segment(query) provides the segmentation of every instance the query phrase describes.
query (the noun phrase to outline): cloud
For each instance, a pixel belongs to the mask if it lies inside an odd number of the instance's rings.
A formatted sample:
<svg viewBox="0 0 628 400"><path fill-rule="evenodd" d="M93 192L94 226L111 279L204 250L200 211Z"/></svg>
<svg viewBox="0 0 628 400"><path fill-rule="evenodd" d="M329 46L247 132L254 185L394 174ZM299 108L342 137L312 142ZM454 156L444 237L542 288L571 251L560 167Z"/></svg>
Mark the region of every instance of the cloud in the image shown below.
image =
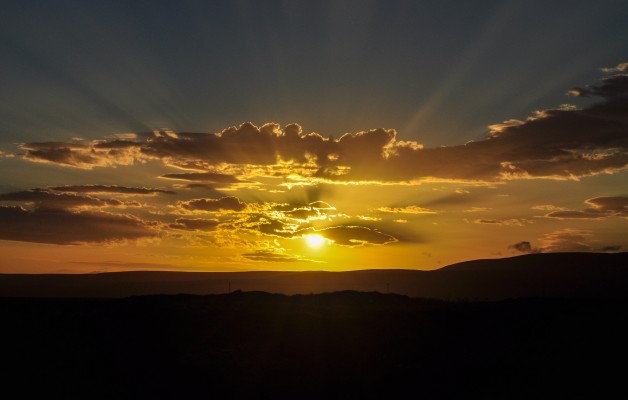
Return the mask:
<svg viewBox="0 0 628 400"><path fill-rule="evenodd" d="M567 210L566 208L553 205L549 204L546 204L542 205L537 205L530 208L534 210L553 211L563 211Z"/></svg>
<svg viewBox="0 0 628 400"><path fill-rule="evenodd" d="M346 246L358 246L366 244L377 245L390 244L398 241L395 237L372 228L361 226L338 226L334 227L330 227L319 230L310 229L299 232L302 234L307 234L316 233L330 240L333 240L335 244Z"/></svg>
<svg viewBox="0 0 628 400"><path fill-rule="evenodd" d="M286 262L309 261L295 256L291 256L283 254L271 252L272 251L260 251L262 250L249 253L245 253L241 255L246 258L254 261L271 262Z"/></svg>
<svg viewBox="0 0 628 400"><path fill-rule="evenodd" d="M303 220L307 220L315 218L320 218L321 214L319 210L313 209L308 207L306 208L301 208L283 212L283 215L288 218L298 219Z"/></svg>
<svg viewBox="0 0 628 400"><path fill-rule="evenodd" d="M600 211L605 212L617 212L622 213L628 210L628 197L622 196L603 196L589 199L584 202L588 204L593 208Z"/></svg>
<svg viewBox="0 0 628 400"><path fill-rule="evenodd" d="M594 211L585 211L569 210L564 211L554 211L549 213L544 216L548 218L565 219L597 219L605 217L605 215L601 213Z"/></svg>
<svg viewBox="0 0 628 400"><path fill-rule="evenodd" d="M546 218L569 219L598 219L610 217L628 217L628 197L622 196L603 196L589 199L585 201L585 204L589 205L589 207L581 210L563 210L553 211L545 215Z"/></svg>
<svg viewBox="0 0 628 400"><path fill-rule="evenodd" d="M622 246L620 245L611 245L609 246L604 246L596 250L596 251L605 252L618 252L622 250Z"/></svg>
<svg viewBox="0 0 628 400"><path fill-rule="evenodd" d="M595 86L588 85L583 88L575 88L570 90L569 94L576 96L588 97L591 96L598 96L606 98L610 98L625 97L628 92L628 75L619 73L603 80L603 84ZM626 66L628 63L623 63L612 69L607 69L607 72L626 72Z"/></svg>
<svg viewBox="0 0 628 400"><path fill-rule="evenodd" d="M210 212L233 211L243 211L247 204L241 202L238 198L231 196L216 199L208 199L204 198L187 201L183 201L176 203L182 208L191 211L205 211Z"/></svg>
<svg viewBox="0 0 628 400"><path fill-rule="evenodd" d="M481 207L472 207L470 209L464 210L463 211L463 212L468 213L473 213L490 211L493 208Z"/></svg>
<svg viewBox="0 0 628 400"><path fill-rule="evenodd" d="M541 252L541 249L536 248L532 246L530 242L526 241L522 241L509 246L508 247L509 249L513 249L519 252L524 253L537 253Z"/></svg>
<svg viewBox="0 0 628 400"><path fill-rule="evenodd" d="M326 219L330 212L336 210L336 208L325 202L321 201L317 201L306 204L294 204L286 203L274 205L271 209L271 215L283 218L294 219L304 221L306 221Z"/></svg>
<svg viewBox="0 0 628 400"><path fill-rule="evenodd" d="M319 229L315 229L309 224L305 224L295 223L288 218L273 218L262 213L250 213L242 220L233 223L228 229L241 229L279 238L290 239L300 238L309 234L318 234L332 241L337 245L350 246L358 246L366 244L378 245L394 243L400 240L390 234L384 233L376 228L364 226L352 225L331 226Z"/></svg>
<svg viewBox="0 0 628 400"><path fill-rule="evenodd" d="M67 186L62 186L50 187L47 189L61 192L84 193L112 193L134 195L143 195L166 194L175 194L175 192L167 190L149 188L129 187L114 185L71 185Z"/></svg>
<svg viewBox="0 0 628 400"><path fill-rule="evenodd" d="M88 144L77 142L45 142L22 144L20 148L26 151L24 158L31 161L38 162L58 164L60 165L85 169L91 169L95 167L113 167L119 165L132 165L138 158L137 147L132 144L135 142L125 142L128 146L117 146L122 141L116 141L110 142L106 141L94 141Z"/></svg>
<svg viewBox="0 0 628 400"><path fill-rule="evenodd" d="M435 214L438 212L414 205L410 205L403 207L381 207L376 210L378 211L388 213L411 214Z"/></svg>
<svg viewBox="0 0 628 400"><path fill-rule="evenodd" d="M3 158L12 158L16 156L13 154L7 153L0 150L0 159Z"/></svg>
<svg viewBox="0 0 628 400"><path fill-rule="evenodd" d="M567 107L538 111L525 120L511 120L490 126L487 139L456 146L424 148L417 142L398 140L396 130L380 128L341 136L337 139L314 133L304 134L301 127L295 124L281 128L278 124L270 123L258 127L248 122L216 133L164 133L138 134L134 140L108 139L86 143L78 142L51 142L22 144L26 159L82 168L123 165L157 159L174 166L192 165L212 172L164 175L169 178L194 180L207 179L232 179L218 176L225 172L240 176L290 176L296 174L306 178L314 178L334 182L408 182L424 180L492 181L535 178L574 179L584 176L617 171L628 165L628 74L618 73L603 80L600 84L574 89L570 93L581 96L594 96L601 100L582 109ZM625 72L622 64L615 70Z"/></svg>
<svg viewBox="0 0 628 400"><path fill-rule="evenodd" d="M245 218L232 224L230 229L238 229L250 231L255 233L282 238L292 238L298 236L298 224L290 224L279 219L270 217L264 214L258 213L249 213Z"/></svg>
<svg viewBox="0 0 628 400"><path fill-rule="evenodd" d="M541 247L544 252L589 252L593 250L593 247L589 244L592 231L573 229L568 228L552 232L543 236Z"/></svg>
<svg viewBox="0 0 628 400"><path fill-rule="evenodd" d="M497 225L504 226L524 226L533 222L529 220L524 218L512 218L508 219L477 219L472 222L479 224Z"/></svg>
<svg viewBox="0 0 628 400"><path fill-rule="evenodd" d="M192 173L174 173L162 175L161 178L180 180L193 181L216 183L220 184L223 183L234 183L241 182L237 178L231 175L209 172L196 172Z"/></svg>
<svg viewBox="0 0 628 400"><path fill-rule="evenodd" d="M532 247L530 243L526 241L522 241L509 246L509 248L512 248L520 252L526 253L530 253L532 251Z"/></svg>
<svg viewBox="0 0 628 400"><path fill-rule="evenodd" d="M207 231L214 230L220 223L220 221L215 219L197 219L177 218L174 224L170 224L169 227L173 229L186 230L194 230Z"/></svg>
<svg viewBox="0 0 628 400"><path fill-rule="evenodd" d="M9 202L20 202L33 205L38 208L55 209L65 209L88 206L90 207L121 206L125 203L115 199L107 199L105 200L88 196L80 196L75 194L59 193L55 193L39 189L32 190L0 194L0 201Z"/></svg>
<svg viewBox="0 0 628 400"><path fill-rule="evenodd" d="M156 236L156 231L148 224L135 217L101 212L76 212L60 209L37 209L33 211L28 211L21 207L7 206L0 206L0 239L7 240L67 245L74 244L118 241L128 239L136 239Z"/></svg>
<svg viewBox="0 0 628 400"><path fill-rule="evenodd" d="M593 246L591 242L593 242L592 237L592 231L567 228L548 233L543 236L539 247L535 247L528 241L524 241L508 246L508 248L523 253L560 252L616 252L621 251L622 245L608 245L600 247Z"/></svg>
<svg viewBox="0 0 628 400"><path fill-rule="evenodd" d="M624 72L628 72L628 62L618 64L616 67L607 68L603 68L601 69L603 72L610 73Z"/></svg>

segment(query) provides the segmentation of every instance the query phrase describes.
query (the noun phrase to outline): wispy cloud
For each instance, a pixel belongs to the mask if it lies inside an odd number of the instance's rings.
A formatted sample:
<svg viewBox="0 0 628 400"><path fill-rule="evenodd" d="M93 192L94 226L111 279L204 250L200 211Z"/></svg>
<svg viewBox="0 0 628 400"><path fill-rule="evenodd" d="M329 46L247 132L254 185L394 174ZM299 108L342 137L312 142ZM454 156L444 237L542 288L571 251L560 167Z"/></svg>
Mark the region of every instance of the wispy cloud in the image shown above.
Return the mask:
<svg viewBox="0 0 628 400"><path fill-rule="evenodd" d="M491 225L508 226L517 226L521 227L532 223L532 221L528 219L524 218L507 218L503 219L477 219L472 222L479 224Z"/></svg>
<svg viewBox="0 0 628 400"><path fill-rule="evenodd" d="M386 213L405 214L436 214L437 212L429 209L414 205L411 205L403 207L383 207L377 208L377 211Z"/></svg>
<svg viewBox="0 0 628 400"><path fill-rule="evenodd" d="M604 196L600 197L597 197L586 200L585 202L589 207L579 210L572 210L564 209L552 211L544 216L548 218L567 219L598 219L617 216L622 217L628 217L628 197L622 196Z"/></svg>
<svg viewBox="0 0 628 400"><path fill-rule="evenodd" d="M175 192L168 190L150 188L136 187L129 187L114 185L70 185L66 186L56 186L47 188L48 190L52 190L60 192L81 193L95 194L104 193L110 193L130 195L144 195L167 194L175 194Z"/></svg>

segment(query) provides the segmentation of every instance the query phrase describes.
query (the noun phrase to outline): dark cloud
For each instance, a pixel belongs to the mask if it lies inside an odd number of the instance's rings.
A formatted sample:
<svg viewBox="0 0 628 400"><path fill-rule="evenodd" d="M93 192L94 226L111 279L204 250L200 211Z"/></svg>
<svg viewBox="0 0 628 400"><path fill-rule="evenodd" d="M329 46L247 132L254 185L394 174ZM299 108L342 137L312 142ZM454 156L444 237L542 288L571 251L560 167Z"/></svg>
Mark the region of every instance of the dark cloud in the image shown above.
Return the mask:
<svg viewBox="0 0 628 400"><path fill-rule="evenodd" d="M213 219L197 219L177 218L174 224L169 224L170 228L184 230L196 230L207 231L214 230L220 222L220 221Z"/></svg>
<svg viewBox="0 0 628 400"><path fill-rule="evenodd" d="M622 74L618 74L613 76L606 78L601 85L594 86L588 85L583 88L575 88L570 90L569 93L573 95L586 97L591 96L598 96L606 98L613 98L625 96L628 92L628 75ZM617 72L625 72L626 68L625 67L628 63L620 64L616 69ZM610 68L608 71L613 72Z"/></svg>
<svg viewBox="0 0 628 400"><path fill-rule="evenodd" d="M530 242L526 241L522 241L509 246L509 248L512 248L520 252L526 253L530 253L532 251L532 247Z"/></svg>
<svg viewBox="0 0 628 400"><path fill-rule="evenodd" d="M524 253L537 253L541 252L541 249L536 248L532 246L530 242L526 241L522 241L509 246L508 247L508 248L513 249L519 252Z"/></svg>
<svg viewBox="0 0 628 400"><path fill-rule="evenodd" d="M162 193L163 194L174 194L175 192L167 190L148 188L132 187L128 187L113 185L71 185L67 186L59 186L47 188L51 190L63 192L82 193L111 193L137 195L150 195Z"/></svg>
<svg viewBox="0 0 628 400"><path fill-rule="evenodd" d="M266 235L275 236L285 238L291 238L297 235L296 229L292 226L277 219L270 218L260 214L252 214L248 219L242 226L242 227L256 231Z"/></svg>
<svg viewBox="0 0 628 400"><path fill-rule="evenodd" d="M156 232L150 225L134 217L100 212L75 212L59 209L51 209L28 211L20 207L10 207L0 206L0 239L8 240L55 244L73 244L117 241L127 239L136 239L155 236Z"/></svg>
<svg viewBox="0 0 628 400"><path fill-rule="evenodd" d="M618 252L622 250L622 246L620 245L613 245L609 246L605 246L598 249L597 250L597 251L604 252Z"/></svg>
<svg viewBox="0 0 628 400"><path fill-rule="evenodd" d="M302 208L300 209L296 209L289 211L284 212L283 215L288 218L291 218L303 220L307 220L308 218L317 217L321 216L321 214L318 210L309 208Z"/></svg>
<svg viewBox="0 0 628 400"><path fill-rule="evenodd" d="M179 206L187 210L194 211L206 211L210 212L231 211L241 211L246 207L246 203L241 202L238 198L231 196L215 199L196 199L188 201L183 201L178 203Z"/></svg>
<svg viewBox="0 0 628 400"><path fill-rule="evenodd" d="M96 155L91 154L90 147L79 143L51 142L41 142L22 145L21 148L26 151L25 158L33 161L44 162L48 162L75 167L90 168L94 166L104 166L101 162L102 155Z"/></svg>
<svg viewBox="0 0 628 400"><path fill-rule="evenodd" d="M88 196L80 196L75 194L59 193L55 193L44 190L29 190L24 191L0 194L0 201L13 202L18 202L32 204L37 208L62 209L74 208L84 206L98 207L109 206L121 206L125 203L115 199L107 199L105 200Z"/></svg>
<svg viewBox="0 0 628 400"><path fill-rule="evenodd" d="M256 252L242 254L242 256L246 258L254 261L273 262L290 262L305 261L297 257L287 255L273 252L269 251L254 251Z"/></svg>
<svg viewBox="0 0 628 400"><path fill-rule="evenodd" d="M193 173L174 173L162 175L161 178L180 180L193 181L207 182L214 183L232 183L241 182L237 178L231 175L222 174L218 173L206 172L195 172Z"/></svg>

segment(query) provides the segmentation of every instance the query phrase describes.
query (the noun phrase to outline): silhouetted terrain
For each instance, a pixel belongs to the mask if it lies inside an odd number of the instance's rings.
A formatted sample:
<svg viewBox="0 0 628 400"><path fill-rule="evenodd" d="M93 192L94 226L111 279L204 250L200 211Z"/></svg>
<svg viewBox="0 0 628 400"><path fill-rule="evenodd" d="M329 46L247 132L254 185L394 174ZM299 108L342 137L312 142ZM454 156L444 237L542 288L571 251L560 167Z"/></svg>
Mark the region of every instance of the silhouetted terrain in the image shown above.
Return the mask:
<svg viewBox="0 0 628 400"><path fill-rule="evenodd" d="M85 275L2 275L0 283L0 314L3 348L0 374L5 393L16 389L19 397L102 399L139 398L259 398L265 395L294 398L569 398L622 396L625 392L623 363L628 359L628 279L626 271L627 254L542 254L494 260L478 260L454 265L435 271L379 270L338 273L315 272L307 273L255 272L241 274L144 272ZM261 289L276 292L315 292L344 290L331 293L288 296L257 291L207 295L152 295L105 299L129 294L226 292L230 281L232 289ZM384 292L387 283L391 290L432 299L364 291L373 288Z"/></svg>
<svg viewBox="0 0 628 400"><path fill-rule="evenodd" d="M295 398L583 398L620 397L625 390L624 364L628 354L626 343L628 317L626 300L524 299L495 302L450 302L416 299L390 294L349 292L289 296L255 292L236 292L227 295L189 296L147 296L113 300L47 299L0 299L3 337L2 372L3 390L18 390L16 398L165 398L259 398L264 395Z"/></svg>
<svg viewBox="0 0 628 400"><path fill-rule="evenodd" d="M343 272L275 272L208 273L168 272L129 272L75 275L0 275L0 296L11 297L81 297L85 298L104 297L109 298L156 294L211 294L228 293L230 283L232 290L255 291L290 294L320 293L347 290L389 292L415 297L446 299L494 300L523 297L625 297L628 292L628 253L608 254L586 253L547 253L499 259L478 260L460 263L432 271L402 270L370 270Z"/></svg>

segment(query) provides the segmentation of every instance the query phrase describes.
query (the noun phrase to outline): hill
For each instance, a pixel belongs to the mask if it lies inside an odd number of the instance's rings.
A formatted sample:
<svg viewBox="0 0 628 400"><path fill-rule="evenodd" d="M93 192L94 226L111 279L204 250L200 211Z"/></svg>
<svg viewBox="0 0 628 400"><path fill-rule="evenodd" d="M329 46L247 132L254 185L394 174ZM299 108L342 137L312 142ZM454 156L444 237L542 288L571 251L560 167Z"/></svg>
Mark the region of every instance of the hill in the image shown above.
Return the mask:
<svg viewBox="0 0 628 400"><path fill-rule="evenodd" d="M4 392L19 393L22 398L57 397L67 399L171 398L431 398L607 398L625 390L622 363L628 356L626 299L520 299L495 302L455 302L415 299L400 295L349 291L314 295L286 295L237 291L230 294L199 296L144 296L121 299L46 299L0 298L5 346L1 368Z"/></svg>
<svg viewBox="0 0 628 400"><path fill-rule="evenodd" d="M236 290L291 294L321 293L347 290L389 292L415 297L432 298L451 300L494 300L523 297L624 297L628 291L628 253L607 254L599 253L547 253L497 259L476 260L456 264L432 271L408 270L368 270L341 272L282 272L278 271L219 273L141 271L94 274L0 274L0 297L47 297L118 298L139 295L164 294L218 294Z"/></svg>

